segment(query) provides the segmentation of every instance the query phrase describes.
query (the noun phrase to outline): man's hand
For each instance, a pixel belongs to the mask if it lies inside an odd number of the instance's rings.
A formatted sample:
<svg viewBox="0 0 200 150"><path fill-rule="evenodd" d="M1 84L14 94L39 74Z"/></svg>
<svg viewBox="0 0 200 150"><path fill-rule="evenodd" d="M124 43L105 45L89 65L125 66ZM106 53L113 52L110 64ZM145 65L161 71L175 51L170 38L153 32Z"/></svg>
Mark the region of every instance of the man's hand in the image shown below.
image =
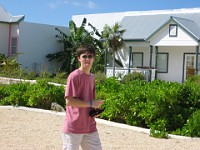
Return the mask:
<svg viewBox="0 0 200 150"><path fill-rule="evenodd" d="M102 100L96 100L92 101L92 107L95 108L101 108L101 105L105 102Z"/></svg>

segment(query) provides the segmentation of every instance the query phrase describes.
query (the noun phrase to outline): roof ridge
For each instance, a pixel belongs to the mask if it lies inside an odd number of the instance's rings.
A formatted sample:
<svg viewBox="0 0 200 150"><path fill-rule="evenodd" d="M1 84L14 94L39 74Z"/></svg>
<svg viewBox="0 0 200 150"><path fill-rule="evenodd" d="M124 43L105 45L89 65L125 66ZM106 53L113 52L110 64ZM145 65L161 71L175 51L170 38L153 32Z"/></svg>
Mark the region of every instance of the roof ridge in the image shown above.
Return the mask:
<svg viewBox="0 0 200 150"><path fill-rule="evenodd" d="M187 18L178 17L174 16L170 16L170 18L175 19L179 19L189 21L193 22L195 21Z"/></svg>
<svg viewBox="0 0 200 150"><path fill-rule="evenodd" d="M190 13L200 13L200 7L196 7L198 8L189 8L173 9L159 10L155 10L139 11L131 11L125 12L125 16L133 16L148 15L154 15L169 14L175 14Z"/></svg>

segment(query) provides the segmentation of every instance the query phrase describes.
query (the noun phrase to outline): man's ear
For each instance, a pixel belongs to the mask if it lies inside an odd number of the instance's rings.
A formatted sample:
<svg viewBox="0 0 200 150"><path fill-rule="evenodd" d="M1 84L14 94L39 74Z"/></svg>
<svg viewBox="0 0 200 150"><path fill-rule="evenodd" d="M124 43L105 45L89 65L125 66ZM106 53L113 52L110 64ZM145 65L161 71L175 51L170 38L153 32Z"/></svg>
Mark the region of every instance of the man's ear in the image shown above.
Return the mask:
<svg viewBox="0 0 200 150"><path fill-rule="evenodd" d="M77 56L77 60L80 61L80 56Z"/></svg>

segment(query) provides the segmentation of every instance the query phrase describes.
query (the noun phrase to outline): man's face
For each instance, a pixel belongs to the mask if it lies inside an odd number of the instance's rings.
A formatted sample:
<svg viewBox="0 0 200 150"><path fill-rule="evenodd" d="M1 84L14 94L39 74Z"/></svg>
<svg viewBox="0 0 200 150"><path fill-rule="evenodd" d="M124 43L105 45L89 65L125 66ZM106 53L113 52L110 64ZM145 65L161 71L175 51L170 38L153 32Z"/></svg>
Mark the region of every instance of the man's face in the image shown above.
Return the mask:
<svg viewBox="0 0 200 150"><path fill-rule="evenodd" d="M82 67L87 68L91 68L94 61L94 57L93 54L92 54L88 52L81 54L78 58L79 62L80 62Z"/></svg>

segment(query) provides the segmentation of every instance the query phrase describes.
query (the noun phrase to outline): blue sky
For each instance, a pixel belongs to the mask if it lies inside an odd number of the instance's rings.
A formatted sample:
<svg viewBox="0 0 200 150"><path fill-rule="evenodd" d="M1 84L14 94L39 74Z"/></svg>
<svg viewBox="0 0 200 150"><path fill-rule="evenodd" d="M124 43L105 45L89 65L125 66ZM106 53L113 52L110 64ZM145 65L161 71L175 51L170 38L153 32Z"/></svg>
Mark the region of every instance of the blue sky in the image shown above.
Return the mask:
<svg viewBox="0 0 200 150"><path fill-rule="evenodd" d="M42 23L47 24L64 26L68 26L68 22L71 20L73 15L104 13L114 12L135 11L158 10L168 9L191 8L195 8L199 7L200 9L200 4L199 0L1 0L0 3L10 14L14 16L21 15L25 15L25 21L28 22Z"/></svg>

